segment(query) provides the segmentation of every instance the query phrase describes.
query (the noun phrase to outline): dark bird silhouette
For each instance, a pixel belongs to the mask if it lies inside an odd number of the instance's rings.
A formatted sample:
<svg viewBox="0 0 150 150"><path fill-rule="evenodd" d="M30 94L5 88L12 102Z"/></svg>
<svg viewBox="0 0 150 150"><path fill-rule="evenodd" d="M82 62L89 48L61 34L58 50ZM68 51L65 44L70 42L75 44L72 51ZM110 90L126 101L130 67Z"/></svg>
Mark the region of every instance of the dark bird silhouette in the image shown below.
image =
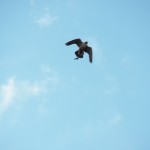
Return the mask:
<svg viewBox="0 0 150 150"><path fill-rule="evenodd" d="M92 48L87 45L88 44L87 40L86 42L82 42L81 39L76 39L72 40L66 43L67 46L74 44L76 44L79 48L75 53L75 55L78 57L74 59L76 59L83 58L84 52L88 53L89 57L89 60L92 64Z"/></svg>

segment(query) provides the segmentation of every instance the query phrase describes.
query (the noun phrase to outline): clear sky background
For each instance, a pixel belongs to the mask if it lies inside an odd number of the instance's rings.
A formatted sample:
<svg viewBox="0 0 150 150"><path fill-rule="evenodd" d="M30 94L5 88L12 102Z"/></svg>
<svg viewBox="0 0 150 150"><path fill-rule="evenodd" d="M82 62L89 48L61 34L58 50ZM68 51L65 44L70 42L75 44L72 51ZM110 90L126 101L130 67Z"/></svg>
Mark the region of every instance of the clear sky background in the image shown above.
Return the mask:
<svg viewBox="0 0 150 150"><path fill-rule="evenodd" d="M146 0L44 0L1 0L0 3L0 150L150 150L150 47L150 1ZM76 45L69 46L65 46L66 42L76 38L80 38L84 41L88 41L93 50L93 64L89 63L87 54L84 55L84 59L77 60L73 60L75 57L74 52L78 49Z"/></svg>

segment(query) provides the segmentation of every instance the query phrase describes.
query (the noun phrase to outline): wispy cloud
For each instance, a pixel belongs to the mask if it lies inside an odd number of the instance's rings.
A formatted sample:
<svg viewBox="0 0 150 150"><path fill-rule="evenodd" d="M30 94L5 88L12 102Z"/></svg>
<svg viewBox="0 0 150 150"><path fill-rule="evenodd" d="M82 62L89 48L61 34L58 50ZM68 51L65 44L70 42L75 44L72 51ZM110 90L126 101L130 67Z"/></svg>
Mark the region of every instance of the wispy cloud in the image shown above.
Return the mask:
<svg viewBox="0 0 150 150"><path fill-rule="evenodd" d="M16 88L15 81L14 77L11 77L6 84L0 86L0 96L1 94L0 99L1 97L0 102L0 114L4 113L9 107L13 102L14 98L15 100L16 94Z"/></svg>
<svg viewBox="0 0 150 150"><path fill-rule="evenodd" d="M43 15L42 16L35 20L35 22L41 26L49 26L53 24L54 22L58 20L58 17L54 16L53 16L49 13L47 13Z"/></svg>
<svg viewBox="0 0 150 150"><path fill-rule="evenodd" d="M29 3L31 7L34 6L35 2L35 0L29 0Z"/></svg>
<svg viewBox="0 0 150 150"><path fill-rule="evenodd" d="M77 6L77 2L79 1L75 0L68 0L70 1L66 1L66 4L68 8L76 8Z"/></svg>
<svg viewBox="0 0 150 150"><path fill-rule="evenodd" d="M33 81L28 80L19 80L15 77L10 77L5 84L1 85L0 86L0 115L3 115L11 107L13 103L16 103L22 101L20 100L25 101L29 100L34 97L37 98L43 96L48 93L54 93L52 92L56 91L57 87L59 87L60 81L56 71L53 70L47 67L48 68L44 68L44 70L41 70L44 75L45 76L41 79Z"/></svg>
<svg viewBox="0 0 150 150"><path fill-rule="evenodd" d="M105 79L106 80L106 84L107 86L104 92L105 95L109 95L109 96L114 94L115 93L119 90L117 79L113 76L111 75L107 75Z"/></svg>
<svg viewBox="0 0 150 150"><path fill-rule="evenodd" d="M130 55L124 55L121 59L121 64L125 67L131 67L133 63L132 59Z"/></svg>
<svg viewBox="0 0 150 150"><path fill-rule="evenodd" d="M82 131L87 137L92 135L94 132L103 131L107 131L109 128L118 127L120 126L123 119L122 115L119 113L112 113L114 114L109 114L109 116L106 115L105 118L101 119L102 118L97 119L99 118L95 119L91 119L87 120L88 121L84 123L82 129Z"/></svg>
<svg viewBox="0 0 150 150"><path fill-rule="evenodd" d="M51 13L49 9L49 7L38 7L38 10L36 6L39 4L35 1L37 0L29 0L30 11L29 12L29 16L32 18L33 22L42 27L48 27L55 23L58 19L59 18L58 16Z"/></svg>
<svg viewBox="0 0 150 150"><path fill-rule="evenodd" d="M122 118L121 114L118 113L116 114L110 118L109 122L108 120L108 125L119 125L120 121L121 123Z"/></svg>

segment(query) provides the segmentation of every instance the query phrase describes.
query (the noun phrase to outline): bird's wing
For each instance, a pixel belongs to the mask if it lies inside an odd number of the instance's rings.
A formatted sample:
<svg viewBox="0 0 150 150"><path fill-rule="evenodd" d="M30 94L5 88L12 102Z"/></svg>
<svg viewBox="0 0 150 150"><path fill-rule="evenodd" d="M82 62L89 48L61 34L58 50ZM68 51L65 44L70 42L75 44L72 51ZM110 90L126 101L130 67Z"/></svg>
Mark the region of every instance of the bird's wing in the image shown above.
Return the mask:
<svg viewBox="0 0 150 150"><path fill-rule="evenodd" d="M89 55L89 60L92 64L93 55L92 57L93 54L92 53L92 48L91 47L87 47L84 51L88 53Z"/></svg>
<svg viewBox="0 0 150 150"><path fill-rule="evenodd" d="M73 40L72 40L66 43L67 46L74 44L76 44L79 48L82 43L81 39L75 39Z"/></svg>

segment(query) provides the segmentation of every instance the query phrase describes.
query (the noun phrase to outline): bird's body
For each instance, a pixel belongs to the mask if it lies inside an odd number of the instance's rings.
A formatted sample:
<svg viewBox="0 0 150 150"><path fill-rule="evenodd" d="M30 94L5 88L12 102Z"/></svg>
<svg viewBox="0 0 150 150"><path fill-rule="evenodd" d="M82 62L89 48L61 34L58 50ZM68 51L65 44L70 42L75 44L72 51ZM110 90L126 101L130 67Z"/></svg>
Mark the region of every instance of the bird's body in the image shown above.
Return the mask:
<svg viewBox="0 0 150 150"><path fill-rule="evenodd" d="M87 47L87 43L81 43L80 48L80 49L84 49L83 50Z"/></svg>
<svg viewBox="0 0 150 150"><path fill-rule="evenodd" d="M81 39L76 39L72 40L66 43L67 46L74 44L76 44L79 48L75 53L75 55L78 57L74 59L76 59L83 58L84 52L88 53L89 55L89 60L92 64L92 48L87 45L89 43L87 42L82 42Z"/></svg>

